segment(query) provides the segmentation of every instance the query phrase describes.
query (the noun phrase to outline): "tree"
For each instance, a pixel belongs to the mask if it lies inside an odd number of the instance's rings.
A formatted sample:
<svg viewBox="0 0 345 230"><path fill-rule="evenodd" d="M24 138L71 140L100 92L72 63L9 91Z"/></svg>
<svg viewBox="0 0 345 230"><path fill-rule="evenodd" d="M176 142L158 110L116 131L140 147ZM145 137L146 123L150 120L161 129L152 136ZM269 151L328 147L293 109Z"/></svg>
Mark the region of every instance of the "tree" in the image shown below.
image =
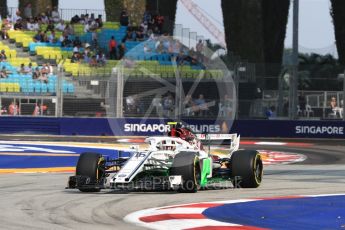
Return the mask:
<svg viewBox="0 0 345 230"><path fill-rule="evenodd" d="M263 77L268 76L274 76L278 77L281 66L284 44L289 7L289 0L222 0L222 6L225 34L228 53L239 56L242 61L247 61L256 64L256 74L260 77L262 77L261 82L265 85ZM276 86L278 82L273 82Z"/></svg>
<svg viewBox="0 0 345 230"><path fill-rule="evenodd" d="M177 0L141 0L137 1L133 0L104 0L105 9L108 21L119 21L120 14L123 8L127 8L129 16L130 16L130 20L136 24L139 24L141 21L145 10L148 10L154 13L158 11L160 14L164 16L166 20L165 23L165 29L168 33L172 34L175 22L176 13L177 5Z"/></svg>
<svg viewBox="0 0 345 230"><path fill-rule="evenodd" d="M343 0L331 0L331 15L333 19L334 30L335 34L336 44L338 52L340 64L345 65L345 23L344 25L345 19L345 1Z"/></svg>
<svg viewBox="0 0 345 230"><path fill-rule="evenodd" d="M7 0L3 0L2 6L0 8L0 14L2 18L5 18L8 14Z"/></svg>
<svg viewBox="0 0 345 230"><path fill-rule="evenodd" d="M265 58L264 51L264 37L262 33L263 29L263 25L262 10L260 2L257 0L222 0L221 2L223 17L225 35L225 39L229 56L226 60L231 60L236 63L241 62L248 62L256 64L255 70L257 78L257 82L264 84L264 78L265 74L264 67ZM232 63L227 63L230 68L233 68ZM263 88L263 85L259 86Z"/></svg>
<svg viewBox="0 0 345 230"><path fill-rule="evenodd" d="M263 25L264 48L264 52L265 68L266 76L270 77L279 75L281 68L283 54L284 48L284 44L286 33L286 27L288 19L289 8L290 4L290 0L278 0L280 1L272 0L263 0L262 3Z"/></svg>
<svg viewBox="0 0 345 230"><path fill-rule="evenodd" d="M52 0L52 6L55 7L59 7L59 0Z"/></svg>
<svg viewBox="0 0 345 230"><path fill-rule="evenodd" d="M300 54L299 57L299 89L322 90L329 90L331 91L342 90L342 84L340 84L337 78L339 73L343 71L342 67L339 65L336 59L330 55L321 55L313 53L311 54Z"/></svg>
<svg viewBox="0 0 345 230"><path fill-rule="evenodd" d="M133 26L140 26L144 13L146 9L146 0L124 0L124 8L126 8L130 21Z"/></svg>
<svg viewBox="0 0 345 230"><path fill-rule="evenodd" d="M146 0L146 10L147 10L151 12L157 12L158 10L158 6L159 2L158 1L160 0Z"/></svg>
<svg viewBox="0 0 345 230"><path fill-rule="evenodd" d="M32 7L32 13L34 16L39 14L42 13L46 12L48 6L51 10L53 5L53 0L19 0L19 9L23 16L23 14L25 6L29 3L31 3ZM58 1L54 1L55 3Z"/></svg>
<svg viewBox="0 0 345 230"><path fill-rule="evenodd" d="M124 0L104 0L104 4L106 13L107 21L111 21L116 22L114 21L118 22L120 17L121 12L124 7Z"/></svg>
<svg viewBox="0 0 345 230"><path fill-rule="evenodd" d="M146 0L104 0L105 9L107 18L107 21L119 21L121 13L123 9L126 9L130 19L131 23L135 25L140 25L144 12L145 12Z"/></svg>
<svg viewBox="0 0 345 230"><path fill-rule="evenodd" d="M158 11L160 15L164 16L165 20L165 24L164 28L165 32L168 32L171 36L173 33L173 31L175 23L177 6L177 0L147 0L146 3L146 9L152 12Z"/></svg>
<svg viewBox="0 0 345 230"><path fill-rule="evenodd" d="M221 4L222 8L225 34L225 38L227 46L228 51L236 56L240 56L241 59L254 63L264 63L264 51L262 31L263 19L262 17L261 6L258 0L222 0Z"/></svg>

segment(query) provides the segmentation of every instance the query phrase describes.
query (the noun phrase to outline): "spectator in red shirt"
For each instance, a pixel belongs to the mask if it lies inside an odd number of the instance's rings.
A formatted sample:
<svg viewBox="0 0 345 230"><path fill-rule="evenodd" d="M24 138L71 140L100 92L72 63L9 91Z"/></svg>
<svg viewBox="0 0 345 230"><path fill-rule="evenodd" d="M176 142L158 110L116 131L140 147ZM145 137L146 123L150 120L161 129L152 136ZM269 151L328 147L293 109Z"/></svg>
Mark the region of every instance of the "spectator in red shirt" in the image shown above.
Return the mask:
<svg viewBox="0 0 345 230"><path fill-rule="evenodd" d="M117 48L117 43L114 37L115 36L112 36L110 41L109 42L109 55L111 60L115 60L117 55L116 46Z"/></svg>
<svg viewBox="0 0 345 230"><path fill-rule="evenodd" d="M164 16L158 15L157 14L156 23L157 21L157 25L159 32L159 33L163 33L162 32L164 21Z"/></svg>

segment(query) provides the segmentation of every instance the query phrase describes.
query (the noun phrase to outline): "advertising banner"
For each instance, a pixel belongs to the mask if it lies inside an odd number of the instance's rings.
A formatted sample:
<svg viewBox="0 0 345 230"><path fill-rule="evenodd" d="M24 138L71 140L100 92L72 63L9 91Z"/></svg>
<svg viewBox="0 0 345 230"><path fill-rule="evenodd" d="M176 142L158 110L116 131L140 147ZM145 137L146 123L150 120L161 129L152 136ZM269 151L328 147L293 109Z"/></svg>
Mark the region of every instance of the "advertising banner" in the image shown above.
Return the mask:
<svg viewBox="0 0 345 230"><path fill-rule="evenodd" d="M0 134L11 134L15 133L28 134L72 135L107 136L140 136L163 135L167 133L169 129L167 123L172 120L162 119L151 119L129 118L124 119L86 118L40 118L18 117L0 117ZM345 138L345 122L339 120L317 121L309 121L269 120L238 120L234 121L228 120L190 119L182 121L184 125L197 133L208 133L212 134L219 133L237 133L244 137L259 137L302 138Z"/></svg>
<svg viewBox="0 0 345 230"><path fill-rule="evenodd" d="M293 138L345 138L344 131L345 122L341 121L305 121L307 120L300 121L278 120L239 120L234 122L233 126L231 131L240 133L244 137L270 137Z"/></svg>

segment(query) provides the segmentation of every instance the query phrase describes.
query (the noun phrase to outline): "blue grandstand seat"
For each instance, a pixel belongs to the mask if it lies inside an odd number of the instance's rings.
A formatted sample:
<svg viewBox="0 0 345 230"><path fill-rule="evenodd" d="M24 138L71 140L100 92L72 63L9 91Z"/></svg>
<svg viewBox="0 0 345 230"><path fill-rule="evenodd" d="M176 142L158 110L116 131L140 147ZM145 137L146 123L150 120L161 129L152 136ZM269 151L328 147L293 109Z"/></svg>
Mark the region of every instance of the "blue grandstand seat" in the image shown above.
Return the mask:
<svg viewBox="0 0 345 230"><path fill-rule="evenodd" d="M23 84L24 85L20 85L21 89L21 92L26 93L28 93L28 87L27 86Z"/></svg>
<svg viewBox="0 0 345 230"><path fill-rule="evenodd" d="M197 65L193 65L191 68L195 70L202 70L203 68L201 66Z"/></svg>
<svg viewBox="0 0 345 230"><path fill-rule="evenodd" d="M41 46L45 47L43 46L52 47L60 47L61 45L61 43L59 42L55 43L51 43L37 42L30 42L29 45L29 51L32 53L36 52L36 47L43 47Z"/></svg>
<svg viewBox="0 0 345 230"><path fill-rule="evenodd" d="M48 78L49 82L56 82L57 80L57 76L56 75L53 75L49 76L49 80Z"/></svg>
<svg viewBox="0 0 345 230"><path fill-rule="evenodd" d="M20 79L19 82L20 85L26 85L27 84L27 80L25 79Z"/></svg>
<svg viewBox="0 0 345 230"><path fill-rule="evenodd" d="M152 55L150 58L150 60L154 61L158 61L158 56L156 55Z"/></svg>
<svg viewBox="0 0 345 230"><path fill-rule="evenodd" d="M41 93L41 82L37 81L34 83L34 91L37 93Z"/></svg>
<svg viewBox="0 0 345 230"><path fill-rule="evenodd" d="M151 60L151 56L153 55L150 54L144 54L144 58L140 60Z"/></svg>
<svg viewBox="0 0 345 230"><path fill-rule="evenodd" d="M32 83L28 83L27 86L27 92L29 93L33 93L34 91L34 84Z"/></svg>
<svg viewBox="0 0 345 230"><path fill-rule="evenodd" d="M55 93L56 92L55 85L54 83L50 82L49 82L47 86L48 87L48 91L51 93Z"/></svg>
<svg viewBox="0 0 345 230"><path fill-rule="evenodd" d="M158 61L161 62L165 62L166 61L164 57L164 55L157 55Z"/></svg>
<svg viewBox="0 0 345 230"><path fill-rule="evenodd" d="M68 85L65 81L63 84L63 93L67 93L68 91Z"/></svg>
<svg viewBox="0 0 345 230"><path fill-rule="evenodd" d="M84 34L80 36L79 35L80 40L85 43L85 42L90 43L92 42L92 34L93 33L89 32Z"/></svg>
<svg viewBox="0 0 345 230"><path fill-rule="evenodd" d="M170 61L159 61L159 64L162 65L172 65L172 62Z"/></svg>
<svg viewBox="0 0 345 230"><path fill-rule="evenodd" d="M17 74L16 74L9 75L13 78L21 78L21 75Z"/></svg>
<svg viewBox="0 0 345 230"><path fill-rule="evenodd" d="M47 84L45 83L41 83L41 92L43 93L47 93L48 89L47 88Z"/></svg>
<svg viewBox="0 0 345 230"><path fill-rule="evenodd" d="M75 91L74 84L73 83L69 83L68 86L68 91L69 93L73 93L74 95Z"/></svg>

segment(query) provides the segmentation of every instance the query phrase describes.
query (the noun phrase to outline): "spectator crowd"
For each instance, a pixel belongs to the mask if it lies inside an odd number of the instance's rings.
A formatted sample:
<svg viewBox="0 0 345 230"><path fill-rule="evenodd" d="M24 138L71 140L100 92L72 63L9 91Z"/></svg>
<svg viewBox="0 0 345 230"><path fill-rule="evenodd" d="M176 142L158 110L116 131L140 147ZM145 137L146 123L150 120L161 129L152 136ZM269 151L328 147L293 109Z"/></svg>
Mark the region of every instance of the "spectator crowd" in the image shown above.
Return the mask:
<svg viewBox="0 0 345 230"><path fill-rule="evenodd" d="M153 41L155 44L153 49L146 45L144 47L143 53L147 53L154 52L160 54L169 54L169 61L175 61L179 66L188 65L193 65L202 67L205 60L203 53L204 45L202 41L199 41L195 48L189 49L176 39L172 38L169 34L164 31L165 18L157 12L152 12L146 11L143 16L142 21L139 25L134 25L130 19L126 9L122 10L119 20L121 25L127 27L127 35L120 41L116 41L114 37L109 40L108 51L99 49L98 44L98 36L97 31L104 26L101 14L97 18L92 14L86 14L76 15L71 18L70 22L63 21L57 7L51 9L47 6L46 11L37 15L33 15L32 7L29 2L21 13L18 9L13 17L10 15L2 21L1 35L3 39L8 39L8 30L12 29L17 30L22 30L37 31L33 38L34 42L56 43L61 44L61 47L73 47L73 53L72 62L77 63L83 62L88 64L92 67L103 66L106 62L107 58L114 60L123 58L127 50L125 43L127 41ZM92 32L92 37L91 43L82 43L79 37L75 34L74 27L77 23L84 26L84 33Z"/></svg>

